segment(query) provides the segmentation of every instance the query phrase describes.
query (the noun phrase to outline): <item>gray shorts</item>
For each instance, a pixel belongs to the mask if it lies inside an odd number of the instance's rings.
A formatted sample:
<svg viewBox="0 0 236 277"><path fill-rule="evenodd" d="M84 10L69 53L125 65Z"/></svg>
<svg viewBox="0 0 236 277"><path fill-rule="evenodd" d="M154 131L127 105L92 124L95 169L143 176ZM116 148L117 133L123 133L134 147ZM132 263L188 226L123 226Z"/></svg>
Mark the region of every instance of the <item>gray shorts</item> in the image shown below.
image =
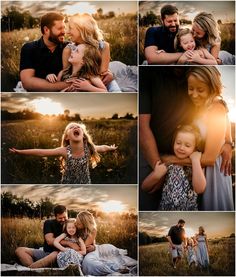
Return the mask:
<svg viewBox="0 0 236 277"><path fill-rule="evenodd" d="M174 250L172 247L171 249L171 253L173 258L182 257L183 253L183 249L182 245L173 245L175 246Z"/></svg>
<svg viewBox="0 0 236 277"><path fill-rule="evenodd" d="M33 249L33 257L34 261L37 261L49 255L50 253L51 252L46 252L42 249Z"/></svg>

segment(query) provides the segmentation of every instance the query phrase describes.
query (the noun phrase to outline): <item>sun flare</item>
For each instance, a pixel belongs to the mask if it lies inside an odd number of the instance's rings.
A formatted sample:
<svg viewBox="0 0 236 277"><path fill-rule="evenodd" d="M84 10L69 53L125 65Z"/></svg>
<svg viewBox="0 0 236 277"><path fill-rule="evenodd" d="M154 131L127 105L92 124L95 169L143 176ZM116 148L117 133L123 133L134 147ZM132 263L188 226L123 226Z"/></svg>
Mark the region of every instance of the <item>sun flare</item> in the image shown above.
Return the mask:
<svg viewBox="0 0 236 277"><path fill-rule="evenodd" d="M74 2L76 3L72 5L65 6L65 13L70 16L71 16L77 13L87 13L92 14L96 13L96 8L91 3L87 2L82 2L78 3Z"/></svg>
<svg viewBox="0 0 236 277"><path fill-rule="evenodd" d="M125 205L120 201L114 200L111 200L101 203L100 204L101 209L105 212L121 212L125 210Z"/></svg>
<svg viewBox="0 0 236 277"><path fill-rule="evenodd" d="M49 98L44 97L40 97L42 98L34 99L31 103L36 112L40 113L44 115L57 115L63 113L63 108L61 104L53 101Z"/></svg>
<svg viewBox="0 0 236 277"><path fill-rule="evenodd" d="M189 238L194 236L196 232L193 232L195 231L191 228L187 227L188 228L183 228L185 229L185 233L186 237L188 237Z"/></svg>

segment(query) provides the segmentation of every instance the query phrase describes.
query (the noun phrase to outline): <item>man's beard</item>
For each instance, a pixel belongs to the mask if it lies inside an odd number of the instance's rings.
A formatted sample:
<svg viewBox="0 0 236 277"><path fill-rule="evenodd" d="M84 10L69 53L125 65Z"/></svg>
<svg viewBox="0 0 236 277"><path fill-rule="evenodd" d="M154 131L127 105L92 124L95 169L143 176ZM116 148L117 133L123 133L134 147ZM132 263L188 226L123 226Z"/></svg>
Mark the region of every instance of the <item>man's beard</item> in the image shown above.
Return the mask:
<svg viewBox="0 0 236 277"><path fill-rule="evenodd" d="M55 35L50 31L50 34L48 39L49 41L54 43L58 45L59 44L63 42L64 41L60 41L58 37L62 36L64 34L61 34L57 36Z"/></svg>
<svg viewBox="0 0 236 277"><path fill-rule="evenodd" d="M169 30L173 28L174 27L168 27L164 26L165 30L166 30L170 33L177 33L179 29L179 25L177 25L175 26L176 30L176 31L173 32Z"/></svg>

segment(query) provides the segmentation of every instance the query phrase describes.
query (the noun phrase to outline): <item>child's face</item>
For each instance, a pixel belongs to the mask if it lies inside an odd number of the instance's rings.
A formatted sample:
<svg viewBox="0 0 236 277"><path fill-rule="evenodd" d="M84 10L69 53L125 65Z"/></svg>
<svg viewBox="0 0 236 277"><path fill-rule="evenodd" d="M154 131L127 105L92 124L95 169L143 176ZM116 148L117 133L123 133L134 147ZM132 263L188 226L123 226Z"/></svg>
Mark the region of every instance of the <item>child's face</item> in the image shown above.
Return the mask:
<svg viewBox="0 0 236 277"><path fill-rule="evenodd" d="M72 236L76 234L76 228L75 223L69 222L71 223L67 223L66 230L69 235Z"/></svg>
<svg viewBox="0 0 236 277"><path fill-rule="evenodd" d="M191 100L196 107L203 107L205 104L210 95L210 90L208 85L204 82L198 78L193 75L190 75L188 79L188 94L191 99Z"/></svg>
<svg viewBox="0 0 236 277"><path fill-rule="evenodd" d="M183 50L187 51L188 50L194 50L196 46L196 44L192 34L191 33L187 33L189 34L186 34L182 36L181 35L180 41L180 45L183 49Z"/></svg>
<svg viewBox="0 0 236 277"><path fill-rule="evenodd" d="M182 159L184 159L190 156L194 151L196 146L196 142L194 134L188 132L184 132L180 131L182 132L178 132L174 143L174 152L177 158Z"/></svg>
<svg viewBox="0 0 236 277"><path fill-rule="evenodd" d="M70 21L69 23L68 30L68 35L69 35L72 42L79 43L83 43L83 41L82 41L80 32L74 23Z"/></svg>
<svg viewBox="0 0 236 277"><path fill-rule="evenodd" d="M71 124L69 128L66 133L66 138L73 141L79 141L83 140L83 136L84 134L83 129L79 126L81 125L75 124Z"/></svg>
<svg viewBox="0 0 236 277"><path fill-rule="evenodd" d="M83 64L83 60L85 48L85 45L83 44L81 44L76 47L76 50L72 51L70 56L68 60L72 65L76 65L78 64L82 65Z"/></svg>

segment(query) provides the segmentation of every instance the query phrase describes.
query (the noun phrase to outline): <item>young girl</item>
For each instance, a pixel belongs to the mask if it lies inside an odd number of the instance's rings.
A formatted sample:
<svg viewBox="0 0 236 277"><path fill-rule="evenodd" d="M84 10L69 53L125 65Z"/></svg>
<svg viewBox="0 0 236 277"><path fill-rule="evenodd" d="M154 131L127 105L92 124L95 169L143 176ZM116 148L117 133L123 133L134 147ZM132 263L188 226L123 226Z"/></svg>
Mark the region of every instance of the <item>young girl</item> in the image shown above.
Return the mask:
<svg viewBox="0 0 236 277"><path fill-rule="evenodd" d="M203 227L201 225L199 228L199 232L196 236L197 246L196 252L197 256L197 261L198 265L199 265L205 268L209 266L209 262L208 247L207 234L206 236L205 231Z"/></svg>
<svg viewBox="0 0 236 277"><path fill-rule="evenodd" d="M188 157L191 159L192 164L192 168L189 166L183 166L171 164L168 167L164 164L157 163L152 173L146 177L142 184L142 188L150 193L154 192L160 188L162 179L165 175L165 180L163 185L162 196L159 208L161 210L197 210L197 195L204 192L206 184L205 176L200 164L201 154L200 152L196 152L200 146L201 140L200 134L198 128L193 125L184 125L178 127L173 138L173 149L175 156L179 159L184 159Z"/></svg>
<svg viewBox="0 0 236 277"><path fill-rule="evenodd" d="M218 64L235 64L235 56L231 54L226 51L220 51L221 49L221 40L220 33L217 22L212 14L204 12L200 12L202 13L197 14L193 21L192 29L194 38L195 38L202 47L207 48L207 49L216 60Z"/></svg>
<svg viewBox="0 0 236 277"><path fill-rule="evenodd" d="M61 251L57 256L57 262L59 267L65 267L70 264L74 264L81 265L81 264L83 260L83 256L86 255L86 247L84 242L82 238L78 236L78 231L76 227L76 219L72 218L71 218L66 221L66 222L64 226L64 233L63 233L55 239L53 243L55 247ZM60 243L63 240L72 241L70 242L78 243L80 247L80 251L76 251L73 249L71 249L63 247Z"/></svg>
<svg viewBox="0 0 236 277"><path fill-rule="evenodd" d="M181 56L177 63L178 64L193 63L197 64L210 65L216 65L217 63L214 57L209 53L207 49L202 47L197 47L196 49L196 43L194 38L190 29L186 28L187 29L180 29L176 35L175 40L175 47L176 51L181 52L182 52L186 51L184 55Z"/></svg>
<svg viewBox="0 0 236 277"><path fill-rule="evenodd" d="M110 49L109 44L103 40L103 36L102 32L99 28L96 21L90 14L85 13L81 14L77 14L69 18L69 30L68 34L73 43L68 44L66 48L63 51L63 69L67 68L69 64L68 60L70 56L72 51L77 45L82 44L88 44L98 48L101 54L101 60L102 58L100 69L100 75L102 76L102 80L105 86L107 86L109 92L120 91L120 89L117 83L113 78L111 71L109 70L110 54ZM79 80L75 80L73 85L76 86Z"/></svg>
<svg viewBox="0 0 236 277"><path fill-rule="evenodd" d="M64 133L62 137L62 142L60 147L53 149L34 149L20 150L13 148L9 149L10 152L24 155L45 156L61 156L62 160L62 184L91 184L89 166L91 162L92 167L95 167L100 160L99 153L110 151L113 151L118 148L114 145L109 146L107 145L95 145L93 142L91 137L88 133L84 124L74 123L69 123L66 127Z"/></svg>
<svg viewBox="0 0 236 277"><path fill-rule="evenodd" d="M197 266L197 260L196 256L195 247L197 245L192 238L188 238L187 241L186 250L187 248L187 258L189 266L189 267L193 267L191 266L193 265Z"/></svg>
<svg viewBox="0 0 236 277"><path fill-rule="evenodd" d="M57 81L64 81L71 78L77 78L78 85L82 83L81 88L82 91L98 92L106 92L107 90L105 86L100 78L99 74L101 63L101 55L99 50L94 46L87 44L81 44L76 46L74 50L72 51L68 61L70 63L67 68L59 72L58 77L54 74L49 74L46 78L48 81L53 83ZM62 91L70 91L70 87L69 87ZM85 87L84 83L87 84Z"/></svg>

